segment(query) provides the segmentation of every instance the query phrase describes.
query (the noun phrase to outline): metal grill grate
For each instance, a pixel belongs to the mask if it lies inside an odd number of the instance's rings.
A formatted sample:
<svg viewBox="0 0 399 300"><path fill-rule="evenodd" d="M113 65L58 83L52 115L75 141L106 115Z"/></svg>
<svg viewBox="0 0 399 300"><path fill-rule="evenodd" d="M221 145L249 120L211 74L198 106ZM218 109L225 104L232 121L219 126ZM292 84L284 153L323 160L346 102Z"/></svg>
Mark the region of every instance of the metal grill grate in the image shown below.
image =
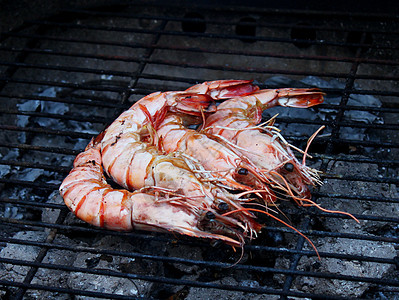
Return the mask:
<svg viewBox="0 0 399 300"><path fill-rule="evenodd" d="M92 9L68 9L51 18L26 22L18 29L2 34L0 42L0 112L0 217L0 296L14 299L37 298L84 299L92 297L112 299L153 298L193 299L217 297L224 299L249 297L285 299L289 297L335 299L356 297L385 299L399 297L398 261L397 250L399 227L398 165L399 59L398 15L349 13L235 7L180 7L155 3L151 7L139 3ZM307 137L323 124L327 129L315 141L311 149L313 159L308 163L323 171L323 186L313 191L313 199L327 208L348 211L360 220L360 226L345 216L296 206L292 203L282 203L281 207L293 225L314 241L322 258L320 262L305 240L287 228L265 219L266 226L258 238L246 246L242 260L236 264L241 255L227 246L178 236L142 232L122 233L97 229L77 220L63 204L58 194L59 185L70 169L74 158L94 136L136 100L154 91L183 89L200 81L228 79L253 79L263 88L294 86L319 86L328 94L325 104L307 110L281 109L266 111L265 118L279 112L278 125L286 139L300 148L306 145Z"/></svg>

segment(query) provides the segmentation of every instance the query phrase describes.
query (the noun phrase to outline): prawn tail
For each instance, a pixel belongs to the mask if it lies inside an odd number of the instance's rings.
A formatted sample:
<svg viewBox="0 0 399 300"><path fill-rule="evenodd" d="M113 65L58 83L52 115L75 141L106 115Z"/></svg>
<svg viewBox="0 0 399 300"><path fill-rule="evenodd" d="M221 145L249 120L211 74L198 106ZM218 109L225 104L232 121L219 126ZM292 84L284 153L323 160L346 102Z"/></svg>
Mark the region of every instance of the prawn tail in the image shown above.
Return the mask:
<svg viewBox="0 0 399 300"><path fill-rule="evenodd" d="M209 95L205 94L197 94L189 92L185 92L174 96L176 104L168 109L173 112L178 112L184 114L188 114L188 115L201 117L204 112L207 112L207 109L213 110L214 108L213 104L214 100Z"/></svg>
<svg viewBox="0 0 399 300"><path fill-rule="evenodd" d="M218 92L218 94L217 98L220 99L225 99L239 96L243 96L248 95L260 89L259 88L258 86L252 84L252 80L226 80L221 83L219 83L218 88L211 92Z"/></svg>
<svg viewBox="0 0 399 300"><path fill-rule="evenodd" d="M278 96L278 104L282 106L292 107L299 108L306 108L321 104L324 100L325 93L317 89L306 89L300 88L296 89L289 88L277 90Z"/></svg>
<svg viewBox="0 0 399 300"><path fill-rule="evenodd" d="M186 92L190 93L201 94L205 94L209 95L212 99L216 100L223 99L227 99L232 97L248 95L260 89L258 86L254 85L252 80L217 80L215 81L210 81L195 85L187 89Z"/></svg>

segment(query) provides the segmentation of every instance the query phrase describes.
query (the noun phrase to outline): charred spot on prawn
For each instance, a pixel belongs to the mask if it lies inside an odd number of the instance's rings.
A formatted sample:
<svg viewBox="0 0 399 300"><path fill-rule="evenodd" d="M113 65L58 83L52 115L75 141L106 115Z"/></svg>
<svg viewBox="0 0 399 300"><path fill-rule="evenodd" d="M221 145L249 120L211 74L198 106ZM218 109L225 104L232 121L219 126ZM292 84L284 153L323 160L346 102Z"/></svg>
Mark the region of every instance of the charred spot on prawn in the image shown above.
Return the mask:
<svg viewBox="0 0 399 300"><path fill-rule="evenodd" d="M110 146L114 146L118 141L121 137L122 136L118 135L115 137L115 141L110 144Z"/></svg>

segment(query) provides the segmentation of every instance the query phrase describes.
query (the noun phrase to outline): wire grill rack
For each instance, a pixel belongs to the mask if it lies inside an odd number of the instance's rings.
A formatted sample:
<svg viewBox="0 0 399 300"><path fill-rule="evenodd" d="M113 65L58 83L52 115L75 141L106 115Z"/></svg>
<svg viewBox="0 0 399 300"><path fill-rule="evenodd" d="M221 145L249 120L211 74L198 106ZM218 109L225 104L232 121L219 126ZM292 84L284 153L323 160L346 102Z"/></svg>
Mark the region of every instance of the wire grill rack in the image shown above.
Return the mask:
<svg viewBox="0 0 399 300"><path fill-rule="evenodd" d="M334 299L359 297L385 299L399 296L398 263L398 197L399 29L398 15L274 9L261 7L173 5L154 1L150 5L138 1L133 3L86 9L65 9L53 17L29 22L0 36L0 112L0 223L0 296L12 299L38 298L87 299L92 297L110 299L155 298L191 299L217 297L224 299L249 297L287 299L291 297ZM63 204L57 192L59 185L70 169L74 158L96 134L138 99L154 91L179 90L204 80L231 79L252 79L263 88L314 86L322 88L327 94L326 103L308 110L280 109L277 124L289 142L299 147L304 147L310 134L323 124L327 130L312 143L310 164L323 171L324 185L313 190L313 199L327 208L348 211L360 220L360 226L344 215L327 213L314 209L296 207L294 203L282 203L280 207L292 224L314 241L320 252L321 262L303 238L272 220L264 220L265 228L257 239L247 245L242 260L235 265L241 255L229 247L179 236L141 232L121 233L94 228L77 220ZM272 116L276 111L264 112L264 118Z"/></svg>

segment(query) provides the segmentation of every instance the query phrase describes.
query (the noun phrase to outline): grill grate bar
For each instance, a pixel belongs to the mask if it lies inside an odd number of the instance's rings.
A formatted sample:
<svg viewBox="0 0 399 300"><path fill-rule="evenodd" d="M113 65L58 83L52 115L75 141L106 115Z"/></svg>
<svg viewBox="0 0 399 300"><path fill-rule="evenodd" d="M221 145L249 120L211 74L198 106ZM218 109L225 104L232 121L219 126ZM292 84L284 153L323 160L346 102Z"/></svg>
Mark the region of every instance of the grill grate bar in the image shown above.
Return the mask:
<svg viewBox="0 0 399 300"><path fill-rule="evenodd" d="M69 232L92 233L99 233L103 234L109 232L102 229L98 229L91 227L86 227L66 225L62 225L39 221L18 220L14 219L0 218L0 221L4 224L15 226L19 226L28 228L32 227L39 228L53 228L58 230L61 232ZM399 238L395 237L383 236L375 236L363 234L357 234L338 232L330 232L326 231L314 230L301 229L302 233L308 236L321 237L329 237L350 239L359 240L376 241L390 243L399 243ZM294 234L291 230L283 227L275 227L267 226L263 229L268 230L275 232ZM130 233L126 234L116 232L112 232L111 235L122 236L137 236ZM308 254L315 257L315 253L309 250ZM351 255L345 255L350 259ZM149 239L153 239L155 237L148 237ZM165 240L170 241L169 238Z"/></svg>
<svg viewBox="0 0 399 300"><path fill-rule="evenodd" d="M14 83L29 84L43 86L51 86L67 88L83 90L107 91L110 92L119 92L123 89L122 88L103 86L98 86L94 84L84 84L68 83L52 81L42 80L33 80L18 78L12 78L0 77L0 81L3 81L9 83Z"/></svg>
<svg viewBox="0 0 399 300"><path fill-rule="evenodd" d="M28 116L33 117L38 117L51 119L66 120L71 120L83 122L99 123L103 123L112 121L114 119L101 117L91 116L84 116L68 114L68 115L63 114L49 113L42 112L28 111L24 111L5 109L0 109L0 113L12 115Z"/></svg>
<svg viewBox="0 0 399 300"><path fill-rule="evenodd" d="M398 184L399 182L399 178L387 177L383 176L379 177L359 176L349 176L330 174L323 174L321 178L332 179L338 180L336 179L347 181L361 181L366 182L385 183Z"/></svg>
<svg viewBox="0 0 399 300"><path fill-rule="evenodd" d="M214 54L233 55L247 56L252 57L292 59L299 60L321 61L334 62L348 62L352 63L356 61L360 63L383 65L390 65L395 66L399 65L398 61L386 59L361 58L343 57L336 57L317 55L310 55L302 54L298 55L292 54L293 55L270 52L251 50L252 51L218 49L195 47L167 46L159 44L129 43L102 41L56 37L52 36L38 35L34 37L47 40L67 42L71 43L100 44L111 46L116 46L132 48L137 48L163 50L168 50L188 52ZM47 55L52 55L70 57L98 59L112 61L134 62L138 62L141 60L128 56L117 56L117 57L104 54L93 54L77 52L70 52L52 50L50 51L44 49L32 48L17 48L0 46L0 51L19 52L23 52ZM13 36L27 38L32 36L31 35L20 33L16 33L11 35Z"/></svg>
<svg viewBox="0 0 399 300"><path fill-rule="evenodd" d="M330 138L330 142L333 144L340 145L348 145L359 146L377 148L397 148L399 147L399 143L382 142L374 141L369 141L353 140L338 138ZM308 139L306 139L292 136L290 139L296 141L304 141ZM327 140L324 137L323 140Z"/></svg>
<svg viewBox="0 0 399 300"><path fill-rule="evenodd" d="M297 269L302 255L298 254L296 254L290 257L289 268L290 271L295 272ZM286 292L291 290L291 287L293 283L295 278L295 274L290 274L285 278L282 290ZM305 239L302 235L297 239L295 250L300 251L304 248L305 244ZM298 229L303 233L303 229L308 229L310 226L310 219L308 218L307 217L304 223L301 228ZM287 299L287 297L283 297L283 299Z"/></svg>
<svg viewBox="0 0 399 300"><path fill-rule="evenodd" d="M9 238L0 238L0 241L4 243L8 243L41 247L45 247L53 249L64 250L74 252L86 252L96 254L115 256L119 256L131 258L148 259L171 263L182 263L188 265L199 265L212 268L223 269L231 267L231 264L221 262L205 260L199 260L183 258L158 255L144 254L136 252L127 252L115 250L100 249L91 247L79 246L71 246L55 243L41 242ZM274 247L260 246L249 246L252 251L256 249L273 253L285 253L307 255L313 255L313 251L290 249L282 249ZM366 262L373 262L385 264L397 264L397 262L393 259L382 258L369 256L352 255L350 259L353 259ZM276 268L272 268L254 265L246 265L242 264L235 267L240 270L268 273L272 270L277 270ZM320 257L325 257L341 259L349 259L346 255L333 252L320 252Z"/></svg>
<svg viewBox="0 0 399 300"><path fill-rule="evenodd" d="M114 98L102 97L98 97L92 96L89 98L84 96L78 95L73 95L73 98L69 96L62 97L62 96L56 98L54 97L50 97L35 95L30 94L30 95L6 94L0 94L0 98L17 99L25 100L28 99L33 100L37 100L49 102L58 102L71 104L75 104L100 107L100 106L110 108L124 108L126 107L115 102Z"/></svg>
<svg viewBox="0 0 399 300"><path fill-rule="evenodd" d="M376 112L395 113L399 113L399 108L391 107L381 107L361 106L346 105L341 108L344 110L354 110L359 111ZM367 95L383 95L385 96L387 94L376 94L371 92L373 91L364 90L362 91L358 90L352 90L348 91L352 94ZM327 104L321 104L320 107L325 108L331 109L335 109L339 107L339 105ZM394 96L394 94L390 94L390 96Z"/></svg>
<svg viewBox="0 0 399 300"><path fill-rule="evenodd" d="M395 50L399 49L399 46L393 45L384 45L364 43L338 42L328 41L322 40L324 41L301 39L287 38L265 37L262 36L250 37L243 35L218 34L212 33L203 33L197 32L193 33L189 32L158 30L137 29L133 28L115 27L94 25L82 24L75 24L40 20L42 21L29 21L29 24L36 25L49 26L73 29L82 29L104 31L111 31L144 34L151 34L153 35L160 34L172 36L199 37L214 39L244 40L256 39L258 41L285 43L302 43L308 45L320 45L327 46L348 47L352 47L368 49L381 49L379 50L388 49Z"/></svg>
<svg viewBox="0 0 399 300"><path fill-rule="evenodd" d="M6 160L2 159L1 161L0 159L0 164L5 165L13 166L17 166L27 168L43 169L44 170L67 174L71 170L70 166L66 167L62 166L56 166L49 164L41 164L33 162L17 160Z"/></svg>
<svg viewBox="0 0 399 300"><path fill-rule="evenodd" d="M0 198L0 202L5 204L8 203L23 207L28 207L47 208L60 209L65 209L66 211L66 208L64 204L47 203L42 203L40 202L23 200L19 199L7 198Z"/></svg>
<svg viewBox="0 0 399 300"><path fill-rule="evenodd" d="M353 196L345 194L323 193L315 191L312 193L315 197L320 198L326 198L328 197L332 199L352 200L369 201L375 202L390 203L399 203L399 198L391 198L379 196L373 196L361 195ZM335 217L346 218L346 217L339 214L338 215L334 214L328 214L330 217L330 215ZM357 217L361 219L362 218L367 216L364 215L358 215ZM12 201L23 201L21 200L15 200L15 199ZM0 201L5 201L1 199L3 198L1 198L0 197ZM322 214L323 213L318 211L318 213ZM31 206L33 204L29 202ZM383 218L385 217L380 217Z"/></svg>
<svg viewBox="0 0 399 300"><path fill-rule="evenodd" d="M64 205L51 203L39 203L32 201L25 201L16 199L4 198L0 198L0 203L7 203L22 207L28 207L47 208L64 209L66 210ZM366 220L373 221L386 222L399 223L399 219L394 217L383 217L371 215L360 215L354 214L355 217L360 220ZM304 215L313 216L323 217L328 216L332 218L341 219L350 219L347 215L327 213L321 211L311 212L312 211L307 211L303 213ZM286 211L292 213L290 210Z"/></svg>
<svg viewBox="0 0 399 300"><path fill-rule="evenodd" d="M4 130L17 131L22 131L38 133L43 134L55 135L57 136L59 135L72 137L77 138L81 138L88 139L92 138L93 135L88 133L72 131L54 130L45 128L35 127L36 128L30 127L23 127L8 125L0 125L0 129Z"/></svg>
<svg viewBox="0 0 399 300"><path fill-rule="evenodd" d="M198 20L196 18L184 17L178 17L162 16L158 15L154 16L149 16L137 14L112 12L112 13L100 11L92 11L81 9L66 9L62 12L71 13L75 13L84 15L97 16L117 17L121 17L130 19L149 20L160 20L178 22L190 21L194 22ZM361 31L365 28L349 28L347 29L337 26L332 27L324 24L320 26L314 25L299 24L295 25L289 24L259 21L256 23L257 27L274 28L282 28L289 29L293 28L308 29L316 29L325 31L340 32L348 32L349 30L356 31L354 30ZM237 25L237 22L228 21L219 21L211 19L207 19L205 23L211 24L226 25L230 25L234 26ZM370 33L378 33L383 34L390 33L388 34L398 35L399 33L395 31L387 31L376 29L368 29L367 32ZM240 24L247 25L254 25L250 22L240 22ZM285 13L280 10L278 12L276 11L272 14L276 14L280 15Z"/></svg>
<svg viewBox="0 0 399 300"><path fill-rule="evenodd" d="M328 197L334 199L358 200L365 200L379 202L390 202L394 203L399 202L399 198L390 198L379 196L369 196L365 195L353 196L344 194L328 193L323 193L316 191L312 193L319 198L326 197Z"/></svg>
<svg viewBox="0 0 399 300"><path fill-rule="evenodd" d="M391 124L386 123L384 124L374 124L361 123L346 121L342 121L340 124L341 127L362 128L384 129L391 130L399 130L399 126L398 125L393 123ZM301 118L295 118L279 117L278 120L279 123L293 123L312 124L316 124L320 125L325 124L329 124L333 122L334 121L327 122L323 120L318 121L299 119Z"/></svg>
<svg viewBox="0 0 399 300"><path fill-rule="evenodd" d="M399 18L396 14L370 12L338 11L340 10L334 11L328 10L328 11L308 9L297 9L275 8L260 6L254 6L228 5L220 6L201 4L199 5L192 5L183 8L196 9L202 8L200 10L207 11L231 13L235 12L256 13L264 15L269 15L300 16L320 18L324 19L327 16L332 16L335 18L348 18L352 21L359 19L374 20L372 19L395 20ZM66 13L75 12L79 13L79 11L92 13L97 15L108 14L111 16L117 16L124 17L131 14L117 12L105 12L97 10L96 11L92 11L84 9L74 8L66 8L62 10L66 12ZM182 8L180 3L173 3L166 5L162 2L152 2L151 4L155 7L165 8L165 7L178 9L179 13ZM147 6L147 3L136 2L135 5L140 6ZM134 13L132 17L137 16L142 16L142 15ZM147 17L145 14L143 17Z"/></svg>
<svg viewBox="0 0 399 300"><path fill-rule="evenodd" d="M18 180L16 179L0 178L0 183L3 183L11 185L20 186L42 190L46 190L50 192L55 190L59 188L59 184L46 183L45 186L43 183L31 181Z"/></svg>
<svg viewBox="0 0 399 300"><path fill-rule="evenodd" d="M153 276L128 273L123 273L111 270L95 269L89 269L64 265L33 262L29 261L0 258L0 262L5 263L9 263L17 265L28 266L35 268L41 268L62 270L70 272L78 272L90 274L106 275L116 277L126 277L132 279L140 279L153 282L160 282L178 285L201 286L210 288L227 289L231 289L239 291L258 293L266 293L270 292L270 288L261 288L259 287L255 288L244 286L237 286L219 284L181 279L176 279L159 276ZM268 268L268 272L275 272L283 274L291 274L303 276L315 277L362 282L368 282L376 284L384 285L399 286L399 281L390 279L382 279L367 277L354 276L316 272L310 272L294 270L278 269ZM285 291L272 290L273 294L275 292L288 295L292 295L291 292ZM305 294L301 293L299 294L303 295Z"/></svg>
<svg viewBox="0 0 399 300"><path fill-rule="evenodd" d="M81 152L82 151L76 150L74 150L66 148L60 148L54 147L42 146L26 144L18 144L6 143L0 146L0 147L11 148L27 150L34 151L48 152L50 153L63 154L75 156ZM391 162L386 162L389 163Z"/></svg>
<svg viewBox="0 0 399 300"><path fill-rule="evenodd" d="M54 287L36 284L29 283L29 284L12 281L4 280L0 279L0 285L17 287L21 289L28 290L28 289L35 290L42 290L55 292L68 294L75 295L79 295L91 297L102 297L112 299L148 299L143 297L135 298L131 296L126 296L114 294L105 293L88 291L73 289L58 287Z"/></svg>
<svg viewBox="0 0 399 300"><path fill-rule="evenodd" d="M86 296L101 297L105 297L111 299L148 299L141 296L137 298L130 296L126 297L121 295L104 293L98 292L94 292L79 290L63 288L58 287L56 288L35 284L29 284L28 286L23 284L0 279L0 284L4 284L5 286L28 287L32 289L39 290L44 290L64 293L82 295ZM308 293L290 292L289 295L292 296L299 296L305 297L311 295L315 299L343 299L339 297L312 294ZM233 288L233 286L215 286L197 283L193 286L209 288L216 288L228 290L245 291L242 289ZM263 289L263 291L257 291L251 290L250 292L256 293L273 294L282 294L280 291L271 289ZM159 282L173 284L173 283L161 281L157 281Z"/></svg>
<svg viewBox="0 0 399 300"><path fill-rule="evenodd" d="M366 79L383 80L399 80L399 75L377 74L370 75L362 74L354 74L325 72L284 70L265 68L257 68L243 69L239 67L230 67L217 65L213 65L208 63L204 64L196 64L192 63L157 59L152 59L143 57L135 59L131 58L129 59L133 62L144 63L148 63L181 67L185 67L206 69L245 72L251 73L282 74L289 74L307 76L329 77L336 78L351 78L368 80ZM60 70L68 72L79 72L99 74L106 74L120 76L128 76L132 73L112 70L108 70L84 68L60 66L53 66L49 65L18 62L10 62L0 61L0 64L6 65L14 67L34 68L54 70ZM353 61L359 65L361 61ZM157 46L149 49L154 51Z"/></svg>
<svg viewBox="0 0 399 300"><path fill-rule="evenodd" d="M0 65L16 67L17 68L41 69L48 70L53 70L69 72L84 73L88 73L106 75L111 75L116 76L127 77L132 74L129 72L125 72L112 70L108 70L88 68L75 67L61 66L45 64L37 64L22 62L14 62L0 61Z"/></svg>
<svg viewBox="0 0 399 300"><path fill-rule="evenodd" d="M290 70L254 67L252 68L243 69L239 67L215 65L207 63L202 64L198 63L197 64L193 63L154 59L148 59L144 58L140 59L143 63L152 64L189 68L214 70L231 71L248 73L277 74L288 75L307 76L326 77L335 78L371 80L399 80L399 75L349 75L345 73L322 72L306 70L307 71L297 70ZM13 66L17 67L18 66L26 68L39 68L71 72L75 72L79 71L85 73L102 74L122 76L128 76L133 74L126 72L121 72L95 69L42 65L38 65L23 63L12 63L0 62L0 64ZM24 83L22 78L1 77L0 81L9 82L17 82ZM120 90L111 89L104 87L103 88L108 91L114 91L118 92ZM34 80L26 80L26 83L32 83L36 84ZM395 92L392 95L399 95L399 93ZM64 84L60 86L71 87ZM45 85L42 82L37 84ZM352 90L353 86L349 89ZM139 77L136 74L135 77Z"/></svg>

